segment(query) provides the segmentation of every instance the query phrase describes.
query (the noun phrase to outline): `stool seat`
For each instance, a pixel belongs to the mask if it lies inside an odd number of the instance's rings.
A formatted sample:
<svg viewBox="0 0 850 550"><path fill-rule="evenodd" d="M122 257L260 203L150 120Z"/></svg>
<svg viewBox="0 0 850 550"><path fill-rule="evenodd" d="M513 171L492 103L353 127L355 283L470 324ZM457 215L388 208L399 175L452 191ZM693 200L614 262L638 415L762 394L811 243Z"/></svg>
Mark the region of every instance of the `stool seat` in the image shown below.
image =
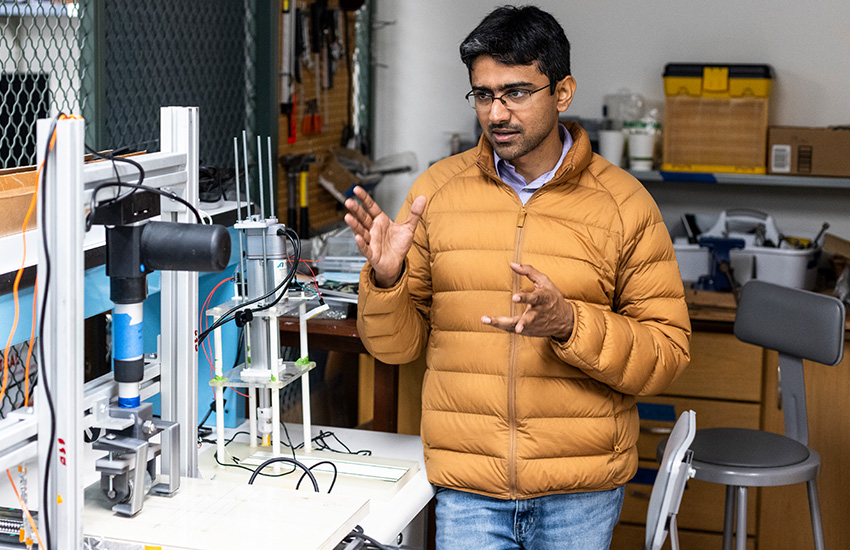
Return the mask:
<svg viewBox="0 0 850 550"><path fill-rule="evenodd" d="M695 457L701 462L723 466L754 468L774 468L799 464L809 458L811 452L805 445L784 436L768 432L738 428L714 428L699 430L691 447Z"/></svg>
<svg viewBox="0 0 850 550"><path fill-rule="evenodd" d="M821 462L819 454L807 446L809 437L806 404L804 361L831 366L839 364L843 358L845 341L845 306L835 297L751 279L742 289L736 313L734 333L738 340L777 352L785 435L739 428L711 428L698 430L691 446L692 464L695 479L727 486L724 517L723 550L731 550L734 535L737 550L746 550L747 495L749 487L765 487L806 483L815 550L824 550L825 546L816 481Z"/></svg>

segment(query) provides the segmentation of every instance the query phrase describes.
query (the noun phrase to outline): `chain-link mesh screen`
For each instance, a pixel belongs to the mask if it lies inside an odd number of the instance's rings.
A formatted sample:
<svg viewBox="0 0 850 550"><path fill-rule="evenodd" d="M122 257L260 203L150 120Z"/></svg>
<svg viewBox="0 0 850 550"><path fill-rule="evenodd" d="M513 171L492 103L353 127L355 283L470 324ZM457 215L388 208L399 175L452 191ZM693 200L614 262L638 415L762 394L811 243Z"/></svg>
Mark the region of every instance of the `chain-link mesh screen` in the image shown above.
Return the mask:
<svg viewBox="0 0 850 550"><path fill-rule="evenodd" d="M246 109L252 82L250 49L254 41L246 39L251 33L253 1L239 2L210 2L206 0L149 0L145 2L127 2L123 0L105 0L103 17L104 103L101 109L105 123L101 146L129 145L137 149L158 150L161 105L198 105L200 113L200 159L203 164L219 166L232 161L232 137L249 126L246 117L252 112Z"/></svg>
<svg viewBox="0 0 850 550"><path fill-rule="evenodd" d="M35 164L35 121L59 112L76 113L81 111L80 82L80 39L78 31L82 15L76 2L60 3L25 1L2 1L0 5L0 23L2 30L0 37L0 61L2 68L0 79L0 167L5 168Z"/></svg>
<svg viewBox="0 0 850 550"><path fill-rule="evenodd" d="M207 165L232 165L232 139L246 129L253 137L254 117L255 1L157 0L130 3L123 0L75 0L64 3L47 0L0 1L0 64L0 169L35 164L35 120L61 112L81 114L86 118L86 144L99 149L127 146L137 150L159 150L160 106L175 105L200 107L200 160Z"/></svg>
<svg viewBox="0 0 850 550"><path fill-rule="evenodd" d="M8 354L4 355L4 350L0 347L0 364L8 364L8 373L5 383L7 388L0 401L0 418L5 418L10 412L28 404L32 407L34 398L34 391L37 375L36 353L32 354L30 358L29 377L26 376L26 366L29 347L28 341L10 347Z"/></svg>
<svg viewBox="0 0 850 550"><path fill-rule="evenodd" d="M0 169L33 165L36 161L35 121L62 113L83 115L86 120L86 144L99 149L127 147L137 150L159 151L160 107L171 105L198 106L200 110L200 161L209 166L233 166L233 138L247 131L250 144L254 137L255 118L256 0L149 0L141 3L118 0L0 0ZM0 400L0 418L24 404L27 392L31 395L37 372L32 358L28 383L25 374L27 343L20 343L8 350L6 391ZM4 350L0 347L0 363Z"/></svg>

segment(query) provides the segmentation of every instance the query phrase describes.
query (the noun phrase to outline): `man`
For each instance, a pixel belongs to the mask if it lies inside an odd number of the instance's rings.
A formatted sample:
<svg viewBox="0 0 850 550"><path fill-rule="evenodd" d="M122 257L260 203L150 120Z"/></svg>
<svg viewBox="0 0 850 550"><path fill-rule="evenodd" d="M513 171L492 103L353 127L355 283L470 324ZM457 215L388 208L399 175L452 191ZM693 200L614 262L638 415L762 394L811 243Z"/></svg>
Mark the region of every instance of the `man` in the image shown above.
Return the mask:
<svg viewBox="0 0 850 550"><path fill-rule="evenodd" d="M636 179L591 152L588 136L577 124L559 125L558 116L568 108L577 85L569 70L569 42L554 17L534 7L503 7L490 13L459 47L468 70L472 89L468 96L484 132L477 148L436 163L415 182L395 224L361 188L348 202L346 219L368 264L361 273L358 325L364 343L372 355L388 363L408 363L425 351L427 368L423 384L421 430L429 479L437 488L437 546L441 549L607 549L622 505L623 485L636 473L638 425L635 395L657 393L669 385L689 362L690 324L671 241L654 201Z"/></svg>

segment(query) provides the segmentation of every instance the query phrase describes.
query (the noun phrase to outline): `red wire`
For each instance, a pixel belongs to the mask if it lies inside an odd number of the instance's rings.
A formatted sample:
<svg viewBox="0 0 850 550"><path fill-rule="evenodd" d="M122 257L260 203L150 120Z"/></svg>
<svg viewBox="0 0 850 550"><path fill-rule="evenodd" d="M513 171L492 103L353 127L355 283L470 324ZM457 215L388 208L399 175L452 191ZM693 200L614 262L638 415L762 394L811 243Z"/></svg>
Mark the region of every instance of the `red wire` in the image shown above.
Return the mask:
<svg viewBox="0 0 850 550"><path fill-rule="evenodd" d="M206 322L207 316L205 313L207 307L216 291L223 284L236 278L234 277L229 277L219 282L211 291L208 295L201 309L201 332L206 328ZM201 343L201 348L210 365L210 378L214 379L214 361L212 355L212 343L210 343L210 348L209 353L204 343Z"/></svg>
<svg viewBox="0 0 850 550"><path fill-rule="evenodd" d="M313 260L299 259L299 261L303 263L309 269L311 276L317 294L321 299L321 294L319 288L319 286L316 280L316 275L309 263L314 263L322 260ZM291 255L288 259L292 259Z"/></svg>
<svg viewBox="0 0 850 550"><path fill-rule="evenodd" d="M206 320L207 316L204 314L211 299L214 294L219 287L226 282L235 280L235 277L229 277L219 282L208 295L201 309L201 330L206 329ZM212 380L215 376L214 371L214 362L213 358L210 354L212 353L211 344L209 354L203 342L201 347L210 365L210 377ZM249 396L238 391L235 387L230 387L234 392L244 397L248 398ZM237 349L237 355L239 352Z"/></svg>

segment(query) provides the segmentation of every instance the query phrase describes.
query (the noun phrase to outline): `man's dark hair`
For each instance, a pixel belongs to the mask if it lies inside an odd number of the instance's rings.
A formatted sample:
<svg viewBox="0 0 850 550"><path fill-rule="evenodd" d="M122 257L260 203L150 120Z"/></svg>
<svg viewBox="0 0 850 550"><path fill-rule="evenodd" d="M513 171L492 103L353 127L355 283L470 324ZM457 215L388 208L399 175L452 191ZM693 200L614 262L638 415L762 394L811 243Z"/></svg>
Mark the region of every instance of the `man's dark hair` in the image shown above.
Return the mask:
<svg viewBox="0 0 850 550"><path fill-rule="evenodd" d="M471 73L473 62L481 55L492 56L496 61L508 65L529 65L536 62L540 72L549 78L552 91L557 83L570 74L570 45L562 27L552 15L534 6L504 6L496 9L486 16L481 22L464 40L460 46L461 59Z"/></svg>

